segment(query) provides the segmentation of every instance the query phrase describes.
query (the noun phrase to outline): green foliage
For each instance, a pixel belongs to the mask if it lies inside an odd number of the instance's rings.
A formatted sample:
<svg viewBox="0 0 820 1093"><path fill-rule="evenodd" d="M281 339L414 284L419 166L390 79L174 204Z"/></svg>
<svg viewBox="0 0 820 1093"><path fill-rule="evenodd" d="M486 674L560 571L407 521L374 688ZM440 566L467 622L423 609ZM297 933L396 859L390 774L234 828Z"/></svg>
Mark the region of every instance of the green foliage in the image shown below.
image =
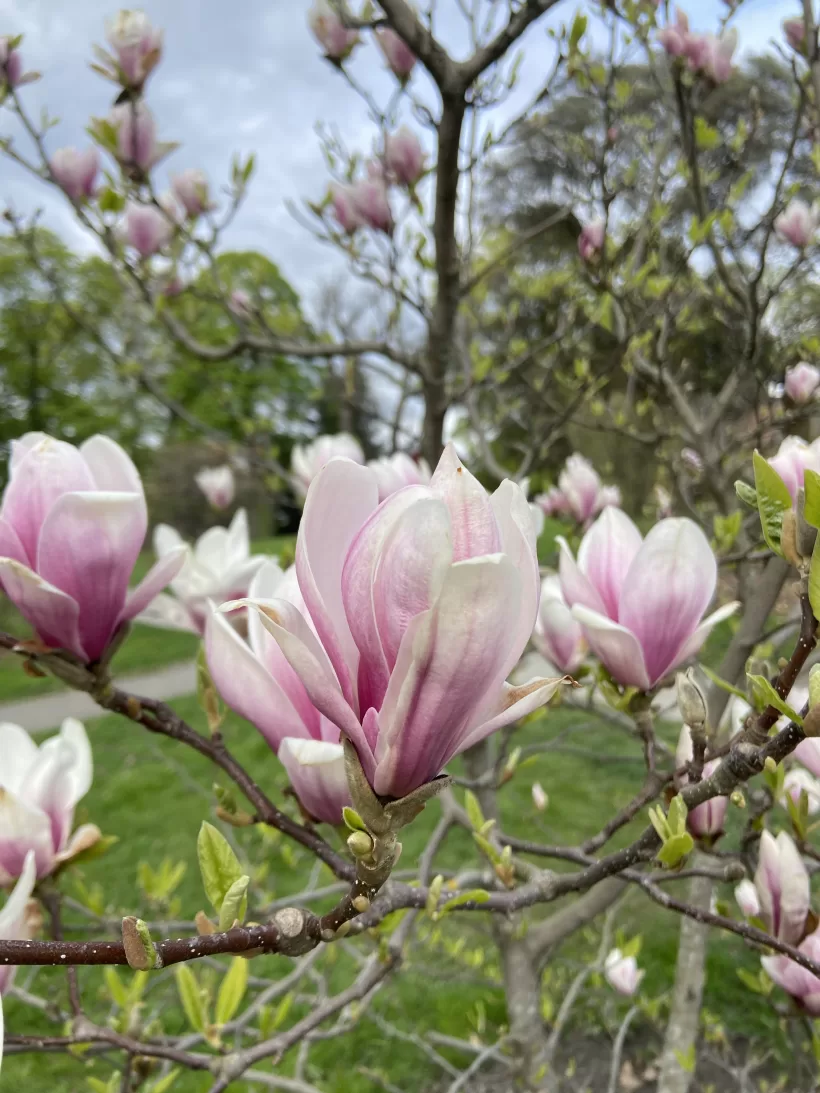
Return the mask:
<svg viewBox="0 0 820 1093"><path fill-rule="evenodd" d="M764 709L769 705L801 726L803 725L803 720L799 713L792 708L785 700L781 698L767 678L761 675L751 675L747 676L752 688L752 695L755 701L755 706L759 709Z"/></svg>
<svg viewBox="0 0 820 1093"><path fill-rule="evenodd" d="M189 1024L193 1031L205 1034L209 1024L207 1001L206 994L199 984L194 972L187 964L183 963L174 967L174 972L180 1001Z"/></svg>
<svg viewBox="0 0 820 1093"><path fill-rule="evenodd" d="M203 885L207 896L215 911L219 914L226 896L243 874L235 853L225 837L211 824L203 821L197 841L197 853Z"/></svg>
<svg viewBox="0 0 820 1093"><path fill-rule="evenodd" d="M235 957L231 961L228 971L222 980L217 997L215 1013L215 1021L218 1026L224 1025L231 1021L239 1010L247 988L249 971L247 958Z"/></svg>
<svg viewBox="0 0 820 1093"><path fill-rule="evenodd" d="M755 451L753 458L756 495L762 530L767 544L775 553L782 555L780 540L784 513L792 508L792 500L786 485L768 461Z"/></svg>

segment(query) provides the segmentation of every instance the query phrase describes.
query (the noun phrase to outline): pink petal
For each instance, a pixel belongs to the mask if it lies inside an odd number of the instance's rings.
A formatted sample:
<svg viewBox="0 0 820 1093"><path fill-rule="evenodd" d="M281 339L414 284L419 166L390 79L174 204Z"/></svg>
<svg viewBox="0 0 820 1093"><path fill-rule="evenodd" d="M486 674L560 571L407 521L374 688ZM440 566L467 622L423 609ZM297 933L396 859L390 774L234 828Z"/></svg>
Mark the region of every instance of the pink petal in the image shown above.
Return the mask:
<svg viewBox="0 0 820 1093"><path fill-rule="evenodd" d="M490 718L471 729L459 744L457 755L482 740L495 731L524 717L545 705L567 680L563 676L555 678L536 677L523 684L516 686L505 683L500 696L488 712Z"/></svg>
<svg viewBox="0 0 820 1093"><path fill-rule="evenodd" d="M104 435L95 435L81 445L79 451L88 466L94 481L96 490L107 492L143 493L142 481L135 465L128 455L115 441Z"/></svg>
<svg viewBox="0 0 820 1093"><path fill-rule="evenodd" d="M278 756L287 771L290 782L302 805L311 816L320 821L338 825L342 823L342 808L351 804L345 769L343 748L340 744L287 738L282 743Z"/></svg>
<svg viewBox="0 0 820 1093"><path fill-rule="evenodd" d="M794 757L808 769L815 777L820 777L820 738L813 737L804 739L795 749L793 753Z"/></svg>
<svg viewBox="0 0 820 1093"><path fill-rule="evenodd" d="M28 774L23 792L26 804L40 810L48 816L50 823L54 855L62 850L67 840L73 821L72 783L69 772L75 761L75 750L69 741L60 737L53 737L41 748L36 762Z"/></svg>
<svg viewBox="0 0 820 1093"><path fill-rule="evenodd" d="M810 881L800 853L792 840L786 832L781 832L777 838L779 853L780 909L778 937L787 943L796 944L800 939L804 931L806 917L810 908Z"/></svg>
<svg viewBox="0 0 820 1093"><path fill-rule="evenodd" d="M30 567L31 561L13 526L5 519L0 516L0 557L10 558Z"/></svg>
<svg viewBox="0 0 820 1093"><path fill-rule="evenodd" d="M28 904L37 879L36 859L34 853L30 851L26 856L19 878L0 913L0 939L26 939L30 936L26 929L26 921Z"/></svg>
<svg viewBox="0 0 820 1093"><path fill-rule="evenodd" d="M0 767L0 787L20 794L25 786L26 775L38 758L38 748L27 731L15 723L3 722L0 726L0 753L2 760Z"/></svg>
<svg viewBox="0 0 820 1093"><path fill-rule="evenodd" d="M778 844L769 831L765 830L761 833L758 854L758 864L754 879L760 904L761 916L766 923L768 928L776 934L778 925L780 898L780 856Z"/></svg>
<svg viewBox="0 0 820 1093"><path fill-rule="evenodd" d="M708 637L714 627L736 613L740 606L739 600L725 604L716 610L704 619L676 655L673 663L670 667L670 671L687 660L698 652Z"/></svg>
<svg viewBox="0 0 820 1093"><path fill-rule="evenodd" d="M147 607L136 616L136 622L144 625L191 633L199 633L200 629L196 621L184 604L170 595L161 592L151 600Z"/></svg>
<svg viewBox="0 0 820 1093"><path fill-rule="evenodd" d="M7 790L0 790L0 886L5 886L20 876L25 866L27 854L33 850L35 857L38 877L42 878L52 870L54 863L54 851L49 817L42 811L25 803L21 798Z"/></svg>
<svg viewBox="0 0 820 1093"><path fill-rule="evenodd" d="M627 686L635 686L642 690L648 690L651 685L644 659L644 653L635 635L625 627L596 612L580 605L573 608L573 615L583 628L590 646L617 682Z"/></svg>
<svg viewBox="0 0 820 1093"><path fill-rule="evenodd" d="M581 569L573 556L568 544L564 538L559 536L556 540L559 546L559 575L563 597L570 609L576 605L584 606L597 613L606 615L606 608L603 600L598 591Z"/></svg>
<svg viewBox="0 0 820 1093"><path fill-rule="evenodd" d="M152 567L137 586L129 591L121 616L124 621L133 618L146 609L165 587L177 576L184 566L189 556L189 549L185 543L166 551Z"/></svg>
<svg viewBox="0 0 820 1093"><path fill-rule="evenodd" d="M481 484L462 464L452 444L447 444L430 482L432 491L446 503L450 516L453 551L453 560L457 562L470 558L497 553L501 548L501 537L497 521L487 492Z"/></svg>
<svg viewBox="0 0 820 1093"><path fill-rule="evenodd" d="M81 643L79 632L79 605L73 598L47 582L27 567L13 560L0 558L0 582L9 598L45 643L52 647L68 650L84 661L88 659Z"/></svg>
<svg viewBox="0 0 820 1093"><path fill-rule="evenodd" d="M619 606L622 602L625 580L631 565L641 548L641 535L632 520L619 508L607 507L584 536L578 551L578 565L599 594L604 606L604 613L614 620L626 623L619 615ZM596 610L592 604L584 604Z"/></svg>
<svg viewBox="0 0 820 1093"><path fill-rule="evenodd" d="M511 560L518 571L522 584L517 636L512 645L504 673L505 678L519 660L531 635L537 618L541 589L541 585L536 546L536 537L529 505L524 491L510 480L505 480L492 495L490 501L500 532L502 552Z"/></svg>

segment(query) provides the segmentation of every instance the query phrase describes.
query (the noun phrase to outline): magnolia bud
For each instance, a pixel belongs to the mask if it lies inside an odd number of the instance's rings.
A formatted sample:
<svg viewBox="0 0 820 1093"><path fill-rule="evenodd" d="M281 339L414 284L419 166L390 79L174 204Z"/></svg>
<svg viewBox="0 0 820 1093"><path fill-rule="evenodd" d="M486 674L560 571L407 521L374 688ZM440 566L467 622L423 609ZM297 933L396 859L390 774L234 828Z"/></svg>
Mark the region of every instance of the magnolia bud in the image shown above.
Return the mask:
<svg viewBox="0 0 820 1093"><path fill-rule="evenodd" d="M704 725L707 718L707 708L705 698L700 687L696 681L693 667L684 672L678 673L676 677L677 698L678 704L684 723L695 729Z"/></svg>
<svg viewBox="0 0 820 1093"><path fill-rule="evenodd" d="M816 705L811 708L805 717L803 723L803 732L806 737L816 737L820 736L820 705Z"/></svg>
<svg viewBox="0 0 820 1093"><path fill-rule="evenodd" d="M743 792L739 789L735 789L731 795L730 799L732 804L741 809L746 809L746 800Z"/></svg>
<svg viewBox="0 0 820 1093"><path fill-rule="evenodd" d="M347 840L347 845L354 857L359 858L367 858L372 854L373 848L373 841L369 835L363 831L353 831Z"/></svg>
<svg viewBox="0 0 820 1093"><path fill-rule="evenodd" d="M764 769L769 773L775 774L777 768L777 764L772 756L767 756L764 762Z"/></svg>

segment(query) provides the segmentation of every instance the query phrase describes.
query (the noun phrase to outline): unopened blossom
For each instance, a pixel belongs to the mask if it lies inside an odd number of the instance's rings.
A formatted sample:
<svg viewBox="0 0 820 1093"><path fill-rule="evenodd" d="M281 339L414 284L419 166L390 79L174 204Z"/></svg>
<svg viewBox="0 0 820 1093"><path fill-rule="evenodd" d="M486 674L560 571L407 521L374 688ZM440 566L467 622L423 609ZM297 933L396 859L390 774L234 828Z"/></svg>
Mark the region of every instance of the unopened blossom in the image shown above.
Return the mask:
<svg viewBox="0 0 820 1093"><path fill-rule="evenodd" d="M732 60L737 46L737 32L735 28L730 28L725 30L718 36L711 34L703 35L702 46L690 61L693 67L697 68L716 84L721 84L727 81L734 71Z"/></svg>
<svg viewBox="0 0 820 1093"><path fill-rule="evenodd" d="M129 202L119 229L119 233L124 242L133 247L144 258L150 257L160 251L171 241L175 229L165 210L160 209L152 205L145 205Z"/></svg>
<svg viewBox="0 0 820 1093"><path fill-rule="evenodd" d="M286 770L292 787L303 808L314 820L339 825L343 822L342 809L352 804L345 769L343 746L339 743L310 739L287 737L282 741L278 756Z"/></svg>
<svg viewBox="0 0 820 1093"><path fill-rule="evenodd" d="M791 995L796 1004L806 1013L812 1016L820 1016L820 979L807 969L793 961L787 956L778 954L760 958L764 970L776 985ZM820 930L807 936L798 947L801 953L816 963L820 963Z"/></svg>
<svg viewBox="0 0 820 1093"><path fill-rule="evenodd" d="M396 133L387 136L385 142L385 164L390 175L399 183L406 186L412 186L417 183L424 171L425 156L418 137L406 126L402 126Z"/></svg>
<svg viewBox="0 0 820 1093"><path fill-rule="evenodd" d="M783 440L777 453L768 460L785 484L793 500L797 500L797 492L803 485L805 470L820 472L820 442L816 441L809 445L801 437L789 436Z"/></svg>
<svg viewBox="0 0 820 1093"><path fill-rule="evenodd" d="M803 248L813 241L818 225L818 217L816 211L801 199L795 198L789 202L783 212L778 215L774 221L774 228L778 237L798 248Z"/></svg>
<svg viewBox="0 0 820 1093"><path fill-rule="evenodd" d="M528 500L528 504L536 540L540 538L545 528L546 514L540 505L535 501L530 501L529 497L530 481L529 477L525 477L519 483L521 488Z"/></svg>
<svg viewBox="0 0 820 1093"><path fill-rule="evenodd" d="M714 838L723 832L729 798L725 796L716 796L689 810L687 818L687 825L691 834L698 838ZM693 759L693 746L689 725L683 724L676 751L676 766L680 768ZM702 777L707 780L715 771L721 761L716 759L704 765ZM681 785L688 783L688 777L683 777Z"/></svg>
<svg viewBox="0 0 820 1093"><path fill-rule="evenodd" d="M578 523L584 524L609 505L620 506L621 502L620 490L615 486L604 486L596 470L586 458L578 453L573 453L567 459L558 479L558 490L564 504L556 501L556 512L564 511L572 515Z"/></svg>
<svg viewBox="0 0 820 1093"><path fill-rule="evenodd" d="M775 837L765 830L761 834L758 866L754 880L760 906L760 915L770 933L779 940L791 944L797 944L803 936L806 919L810 909L810 886L808 874L799 851L791 838L784 830Z"/></svg>
<svg viewBox="0 0 820 1093"><path fill-rule="evenodd" d="M806 35L804 19L795 17L784 20L782 24L784 35L790 47L798 53L804 52Z"/></svg>
<svg viewBox="0 0 820 1093"><path fill-rule="evenodd" d="M690 31L688 18L685 12L680 8L675 9L675 22L657 31L657 39L669 56L676 57L685 57L692 50L691 41L693 36Z"/></svg>
<svg viewBox="0 0 820 1093"><path fill-rule="evenodd" d="M820 738L816 737L810 737L801 741L794 750L792 756L796 759L814 775L820 779Z"/></svg>
<svg viewBox="0 0 820 1093"><path fill-rule="evenodd" d="M714 626L735 612L737 604L728 604L703 619L716 588L717 564L706 536L694 522L686 518L664 519L654 526L644 540L632 520L616 507L607 507L583 537L576 561L564 539L559 539L561 584L564 596L583 628L590 647L618 682L648 691L698 651Z"/></svg>
<svg viewBox="0 0 820 1093"><path fill-rule="evenodd" d="M574 674L583 662L587 647L582 628L573 616L563 597L560 578L555 575L544 577L541 583L541 594L539 610L532 636L533 645L544 658L562 672Z"/></svg>
<svg viewBox="0 0 820 1093"><path fill-rule="evenodd" d="M24 72L22 57L18 48L13 48L11 44L13 40L10 36L0 36L0 88L6 87L14 89L28 83L36 81L40 78L37 72Z"/></svg>
<svg viewBox="0 0 820 1093"><path fill-rule="evenodd" d="M814 395L820 383L820 370L806 362L800 362L793 367L786 369L784 387L786 395L796 404L801 405L807 403Z"/></svg>
<svg viewBox="0 0 820 1093"><path fill-rule="evenodd" d="M539 782L534 782L531 788L531 792L533 804L537 811L541 812L545 811L548 805L548 796Z"/></svg>
<svg viewBox="0 0 820 1093"><path fill-rule="evenodd" d="M11 940L29 941L33 936L37 918L31 899L37 878L37 872L34 853L30 850L26 856L23 868L15 885L0 913L0 941ZM4 1032L2 997L11 987L17 967L3 964L0 968L0 1063L2 1063Z"/></svg>
<svg viewBox="0 0 820 1093"><path fill-rule="evenodd" d="M756 888L754 883L750 879L746 878L735 887L734 891L735 899L744 917L749 918L759 917L760 913L760 905Z"/></svg>
<svg viewBox="0 0 820 1093"><path fill-rule="evenodd" d="M72 147L61 148L54 152L49 163L50 172L55 181L72 201L80 202L94 196L96 188L96 179L99 169L99 154L96 147L92 146L82 151Z"/></svg>
<svg viewBox="0 0 820 1093"><path fill-rule="evenodd" d="M188 168L180 173L171 176L171 187L174 196L184 209L188 217L195 217L212 207L209 197L207 176L204 171L196 168Z"/></svg>
<svg viewBox="0 0 820 1093"><path fill-rule="evenodd" d="M430 481L431 473L429 466L424 459L415 460L405 453L399 451L390 456L368 461L368 465L376 476L379 492L379 500L383 501L389 496L408 485L426 484ZM353 461L359 462L358 458Z"/></svg>
<svg viewBox="0 0 820 1093"><path fill-rule="evenodd" d="M78 448L41 433L29 433L11 444L10 477L0 506L0 580L7 595L47 646L68 650L86 663L100 659L119 627L142 611L179 571L186 557L183 549L157 563L136 588L129 590L129 581L146 534L148 519L143 487L137 469L121 447L105 436L93 436Z"/></svg>
<svg viewBox="0 0 820 1093"><path fill-rule="evenodd" d="M90 746L82 723L69 717L63 722L61 731L38 746L23 728L8 722L0 724L0 753L4 757L0 769L0 886L6 886L22 874L28 852L33 852L38 879L49 875L55 868L96 843L101 835L98 828L91 824L82 825L72 833L75 807L88 791L92 780L92 760Z"/></svg>
<svg viewBox="0 0 820 1093"><path fill-rule="evenodd" d="M118 68L118 74L124 86L136 89L141 88L145 81L161 58L163 41L162 30L153 26L144 12L136 10L121 10L116 17L107 23L106 36Z"/></svg>
<svg viewBox="0 0 820 1093"><path fill-rule="evenodd" d="M365 461L364 453L357 439L347 432L338 434L322 435L306 445L295 444L291 454L291 470L294 488L300 497L304 498L311 483L318 473L332 458L339 457L348 459L363 465Z"/></svg>
<svg viewBox="0 0 820 1093"><path fill-rule="evenodd" d="M214 509L222 510L230 506L235 496L235 481L232 469L229 465L225 464L214 468L206 468L195 474L195 482Z"/></svg>
<svg viewBox="0 0 820 1093"><path fill-rule="evenodd" d="M331 202L335 218L343 230L349 234L354 232L365 223L357 208L354 198L354 187L350 185L335 184L331 189Z"/></svg>
<svg viewBox="0 0 820 1093"><path fill-rule="evenodd" d="M240 507L234 516L228 528L217 526L209 528L193 545L182 568L169 585L173 595L160 594L138 618L141 623L202 634L212 604L218 606L226 601L246 596L254 576L267 560L264 555L252 555L246 510ZM169 525L161 524L155 528L153 539L155 552L159 561L186 545L179 533Z"/></svg>
<svg viewBox="0 0 820 1093"><path fill-rule="evenodd" d="M378 178L368 177L355 183L350 190L350 197L355 215L361 224L388 234L393 230L393 217L389 202L387 188L383 181Z"/></svg>
<svg viewBox="0 0 820 1093"><path fill-rule="evenodd" d="M534 536L526 499L519 486L505 480L491 498L448 445L428 486L409 486L378 504L378 484L372 470L345 459L333 459L321 469L309 487L297 541L296 573L307 616L282 597L257 605L261 621L299 677L314 707L352 742L369 782L379 796L402 797L433 779L453 757L501 727L544 705L564 680L538 678L516 688L505 682L528 642L537 615L540 586ZM262 710L269 698L248 679L235 697Z"/></svg>
<svg viewBox="0 0 820 1093"><path fill-rule="evenodd" d="M416 61L416 57L404 41L391 27L381 27L375 31L376 41L390 69L397 78L403 82L409 78Z"/></svg>
<svg viewBox="0 0 820 1093"><path fill-rule="evenodd" d="M590 262L596 259L603 249L605 241L606 226L604 218L596 218L583 225L578 241L579 253L584 262Z"/></svg>
<svg viewBox="0 0 820 1093"><path fill-rule="evenodd" d="M813 816L820 812L820 781L805 769L801 767L795 767L785 773L783 785L783 804L786 798L790 798L794 805L799 805L802 795L806 793L808 812L808 816Z"/></svg>
<svg viewBox="0 0 820 1093"><path fill-rule="evenodd" d="M359 41L358 31L346 27L339 14L327 0L314 0L308 14L308 24L311 31L322 47L327 57L335 61L342 61L348 56Z"/></svg>
<svg viewBox="0 0 820 1093"><path fill-rule="evenodd" d="M625 956L620 949L614 948L607 955L604 965L604 975L608 983L619 993L630 997L635 994L646 972L639 970L635 955Z"/></svg>
<svg viewBox="0 0 820 1093"><path fill-rule="evenodd" d="M165 150L157 139L156 122L150 109L141 100L135 103L124 103L116 106L110 111L108 120L115 130L117 137L117 158L122 165L135 167L144 172L149 171L162 157Z"/></svg>

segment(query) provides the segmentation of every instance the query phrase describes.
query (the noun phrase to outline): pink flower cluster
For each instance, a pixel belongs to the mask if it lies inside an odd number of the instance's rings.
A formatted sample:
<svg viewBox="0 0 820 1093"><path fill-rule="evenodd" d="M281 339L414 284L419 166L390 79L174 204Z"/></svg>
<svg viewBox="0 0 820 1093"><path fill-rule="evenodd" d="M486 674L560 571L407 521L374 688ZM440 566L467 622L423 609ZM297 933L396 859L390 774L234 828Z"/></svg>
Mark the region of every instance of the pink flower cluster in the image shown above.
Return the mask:
<svg viewBox="0 0 820 1093"><path fill-rule="evenodd" d="M585 524L600 513L607 506L621 506L621 494L617 486L604 486L600 477L590 462L579 453L573 453L568 458L558 478L558 485L535 498L535 503L540 506L546 516L569 515L580 524Z"/></svg>
<svg viewBox="0 0 820 1093"><path fill-rule="evenodd" d="M731 75L733 71L732 59L737 45L737 33L735 29L726 30L720 35L695 33L690 30L688 18L683 9L677 8L675 22L658 31L658 40L669 56L685 60L692 71L700 72L716 84L724 83Z"/></svg>
<svg viewBox="0 0 820 1093"><path fill-rule="evenodd" d="M368 162L366 176L349 184L335 184L330 191L335 218L346 233L351 234L361 227L368 227L389 234L393 227L393 217L389 197L389 185L397 185L412 189L422 176L425 166L425 157L418 138L405 125L395 133L386 137L383 159Z"/></svg>

